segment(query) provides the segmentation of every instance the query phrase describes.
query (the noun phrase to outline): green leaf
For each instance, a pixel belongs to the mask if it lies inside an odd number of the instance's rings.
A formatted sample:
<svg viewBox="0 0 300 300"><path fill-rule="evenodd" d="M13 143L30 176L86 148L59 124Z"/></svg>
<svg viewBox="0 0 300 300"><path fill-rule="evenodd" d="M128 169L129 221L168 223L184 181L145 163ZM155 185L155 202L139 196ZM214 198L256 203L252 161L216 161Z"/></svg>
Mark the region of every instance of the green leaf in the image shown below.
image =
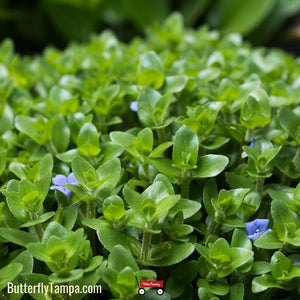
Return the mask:
<svg viewBox="0 0 300 300"><path fill-rule="evenodd" d="M158 157L168 149L169 147L173 145L173 142L165 142L163 143L158 146L150 153L149 158L156 158Z"/></svg>
<svg viewBox="0 0 300 300"><path fill-rule="evenodd" d="M156 22L161 22L165 20L168 15L169 11L168 2L165 0L155 0L151 3L145 2L141 2L137 0L128 0L124 3L126 3L126 7L129 13L130 19L133 20L135 25L142 30L147 26L149 26Z"/></svg>
<svg viewBox="0 0 300 300"><path fill-rule="evenodd" d="M212 199L217 199L218 195L218 191L217 187L216 182L214 179L210 179L206 184L204 188L203 195L203 202L206 210L209 216L213 219L214 219L215 215L215 210L212 204Z"/></svg>
<svg viewBox="0 0 300 300"><path fill-rule="evenodd" d="M227 191L222 189L219 193L219 195L216 203L214 200L213 205L215 202L217 206L225 213L227 217L232 215L237 211L241 204L245 196L250 190L249 189L245 189L239 188L241 189L236 189Z"/></svg>
<svg viewBox="0 0 300 300"><path fill-rule="evenodd" d="M198 156L198 152L199 146L198 138L194 131L189 128L183 125L176 133L173 147L172 156L173 165L178 168L183 170L192 169L196 168Z"/></svg>
<svg viewBox="0 0 300 300"><path fill-rule="evenodd" d="M293 223L295 222L295 218L293 214L282 201L274 200L271 204L271 212L274 223L274 224L276 231L277 236L278 235L279 239L283 239L283 241L286 236L287 238L289 233L288 231L287 224L289 223Z"/></svg>
<svg viewBox="0 0 300 300"><path fill-rule="evenodd" d="M176 264L182 261L188 257L193 253L194 249L194 245L190 243L186 243L182 244L172 243L171 247L167 255L163 258L159 260L151 261L146 264L148 264L152 266L168 266Z"/></svg>
<svg viewBox="0 0 300 300"><path fill-rule="evenodd" d="M91 227L97 230L97 235L100 241L103 245L108 251L111 251L114 246L119 245L123 246L127 251L130 251L130 243L137 244L139 243L139 241L133 237L125 233L116 230L112 228L112 226L108 223L104 221L91 223L87 222L91 220L87 220L83 223L88 226L90 226L91 225L95 227Z"/></svg>
<svg viewBox="0 0 300 300"><path fill-rule="evenodd" d="M263 127L269 123L270 121L271 108L269 103L269 99L267 93L262 89L257 89L250 93L246 98L242 106L241 111L241 117L240 119L243 125L247 127L252 129L258 127Z"/></svg>
<svg viewBox="0 0 300 300"><path fill-rule="evenodd" d="M204 279L199 279L197 282L197 286L200 287L202 287L206 289L216 295L223 296L228 294L229 292L229 287L226 283L226 282L221 283L215 282L217 283L210 283L208 282Z"/></svg>
<svg viewBox="0 0 300 300"><path fill-rule="evenodd" d="M219 238L213 245L210 251L210 260L215 264L227 264L231 262L230 252L230 248L226 240L222 238Z"/></svg>
<svg viewBox="0 0 300 300"><path fill-rule="evenodd" d="M226 2L218 1L216 6L214 7L214 11L218 13L218 18L213 19L213 16L211 12L211 17L209 20L221 28L225 32L239 32L246 35L258 27L268 15L271 11L275 4L275 0L268 0L261 3L260 1L256 0L249 2L243 2L236 0L230 0Z"/></svg>
<svg viewBox="0 0 300 300"><path fill-rule="evenodd" d="M203 178L207 178L216 176L222 172L228 164L229 160L227 157L222 155L209 154L199 158L198 164L198 168L197 169L193 171L193 178L196 179Z"/></svg>
<svg viewBox="0 0 300 300"><path fill-rule="evenodd" d="M204 149L213 150L220 148L222 146L228 142L231 139L220 136L210 136L210 137L204 140L200 143L200 146L204 148Z"/></svg>
<svg viewBox="0 0 300 300"><path fill-rule="evenodd" d="M135 260L131 255L125 248L120 245L115 245L112 249L108 258L108 268L111 268L120 272L120 271L126 267L129 267L135 272L139 270L139 268Z"/></svg>
<svg viewBox="0 0 300 300"><path fill-rule="evenodd" d="M22 269L21 274L32 273L33 269L34 261L33 257L30 255L29 251L22 251L18 256L11 261L11 263L18 263L22 264L23 268Z"/></svg>
<svg viewBox="0 0 300 300"><path fill-rule="evenodd" d="M51 237L55 236L61 239L62 240L66 239L69 235L69 231L63 226L57 222L55 221L53 221L49 223L44 232L43 238L42 241L43 243L47 243L48 241Z"/></svg>
<svg viewBox="0 0 300 300"><path fill-rule="evenodd" d="M32 242L36 242L37 240L36 236L32 233L11 228L0 228L0 236L15 244L19 245L23 247L26 247L27 244Z"/></svg>
<svg viewBox="0 0 300 300"><path fill-rule="evenodd" d="M153 134L151 129L149 128L145 128L139 132L136 138L132 142L135 147L138 151L139 153L147 155L148 154L152 151L153 145Z"/></svg>
<svg viewBox="0 0 300 300"><path fill-rule="evenodd" d="M101 199L107 198L116 186L117 185L121 175L121 164L119 159L118 158L114 158L108 161L99 166L100 167L96 170L98 174L100 182L103 181L103 183L98 186L97 184L96 195L96 196L100 198Z"/></svg>
<svg viewBox="0 0 300 300"><path fill-rule="evenodd" d="M88 185L90 181L96 181L98 178L98 176L95 169L94 169L92 165L83 158L79 156L75 156L72 161L72 169L75 176L79 183L87 190L89 190L89 185Z"/></svg>
<svg viewBox="0 0 300 300"><path fill-rule="evenodd" d="M164 77L163 72L164 74L162 62L158 56L154 51L150 51L142 56L139 63L137 71L137 81L139 85L149 86L158 89L163 85Z"/></svg>
<svg viewBox="0 0 300 300"><path fill-rule="evenodd" d="M12 282L18 275L22 270L23 268L22 264L18 263L10 263L10 264L1 269L0 270L0 290L2 290L6 287L8 283Z"/></svg>
<svg viewBox="0 0 300 300"><path fill-rule="evenodd" d="M172 166L172 162L170 159L162 158L145 158L146 162L150 164L155 169L159 172L166 176L172 183L177 183L179 180L180 182L181 175L181 171L176 168Z"/></svg>
<svg viewBox="0 0 300 300"><path fill-rule="evenodd" d="M100 152L101 151L100 147L99 134L96 128L93 124L88 122L84 124L82 128L80 130L77 139L77 144L79 152L86 157L92 157L97 156Z"/></svg>
<svg viewBox="0 0 300 300"><path fill-rule="evenodd" d="M279 111L279 121L280 125L283 129L285 131L295 140L298 145L300 145L299 131L300 121L300 117L291 110L290 108L286 107L282 107Z"/></svg>
<svg viewBox="0 0 300 300"><path fill-rule="evenodd" d="M133 143L133 141L137 138L133 135L125 132L112 132L110 135L111 138L114 143L120 146L134 157L138 159L142 158L141 157L140 153L137 150Z"/></svg>
<svg viewBox="0 0 300 300"><path fill-rule="evenodd" d="M126 211L125 209L116 205L110 205L103 209L103 214L106 220L114 222L118 221L125 215Z"/></svg>
<svg viewBox="0 0 300 300"><path fill-rule="evenodd" d="M51 258L48 254L48 250L46 244L38 243L29 243L27 246L28 251L30 252L33 257L41 261L48 263L55 262L53 263L57 262Z"/></svg>
<svg viewBox="0 0 300 300"><path fill-rule="evenodd" d="M244 298L244 284L240 282L235 284L230 287L230 296L229 300L243 300Z"/></svg>
<svg viewBox="0 0 300 300"><path fill-rule="evenodd" d="M79 207L78 204L73 204L63 209L62 216L62 225L68 230L72 230L73 226L74 226L77 219Z"/></svg>
<svg viewBox="0 0 300 300"><path fill-rule="evenodd" d="M271 275L267 274L264 274L260 276L254 278L252 282L252 292L255 293L259 293L270 288L283 288L281 285L277 284Z"/></svg>
<svg viewBox="0 0 300 300"><path fill-rule="evenodd" d="M270 231L265 233L257 239L254 243L255 246L259 248L268 249L279 249L281 248L283 244L278 238L275 232L276 231Z"/></svg>
<svg viewBox="0 0 300 300"><path fill-rule="evenodd" d="M38 285L39 283L43 283L46 287L46 285L49 285L49 280L47 275L36 273L26 273L24 274L20 274L18 279L19 279L20 282L26 282L28 286L29 285L33 285L31 286ZM42 294L33 293L29 293L33 299L38 300L47 300L46 296Z"/></svg>
<svg viewBox="0 0 300 300"><path fill-rule="evenodd" d="M70 130L66 121L64 117L63 116L59 116L57 121L54 125L53 127L52 138L53 143L57 151L60 153L65 152L68 147L70 140Z"/></svg>
<svg viewBox="0 0 300 300"><path fill-rule="evenodd" d="M263 261L255 261L251 270L251 274L255 275L259 275L263 274L268 273L271 271L270 267L270 263Z"/></svg>
<svg viewBox="0 0 300 300"><path fill-rule="evenodd" d="M291 261L282 253L278 251L272 255L270 267L272 275L275 280L277 280L281 277L286 277L286 276L289 272L291 268Z"/></svg>
<svg viewBox="0 0 300 300"><path fill-rule="evenodd" d="M58 284L59 283L65 283L74 281L79 279L83 277L84 273L85 272L81 269L74 269L76 270L72 270L66 275L68 276L60 276L59 274L53 273L49 276L49 279L50 281Z"/></svg>
<svg viewBox="0 0 300 300"><path fill-rule="evenodd" d="M233 233L231 243L231 247L236 247L245 248L249 250L252 250L252 244L247 235L245 231L240 229L235 229Z"/></svg>
<svg viewBox="0 0 300 300"><path fill-rule="evenodd" d="M188 80L188 77L186 76L178 75L176 76L168 76L165 78L165 82L163 87L165 93L176 93L180 92L184 89L187 84Z"/></svg>
<svg viewBox="0 0 300 300"><path fill-rule="evenodd" d="M183 213L183 218L186 219L191 217L199 211L201 207L201 203L192 200L181 198L169 211L169 215L171 218L176 215L179 211Z"/></svg>
<svg viewBox="0 0 300 300"><path fill-rule="evenodd" d="M39 144L40 144L43 142L40 137L40 136L33 126L31 125L36 122L36 120L30 117L26 116L17 116L15 120L15 125L18 130L23 133L27 135L33 140Z"/></svg>
<svg viewBox="0 0 300 300"><path fill-rule="evenodd" d="M5 168L6 164L6 159L7 155L5 150L1 148L0 149L0 175L1 175Z"/></svg>
<svg viewBox="0 0 300 300"><path fill-rule="evenodd" d="M139 212L141 203L143 202L145 198L140 194L132 189L131 188L125 187L123 190L123 194L127 203L129 204L130 208L132 208L135 212Z"/></svg>
<svg viewBox="0 0 300 300"><path fill-rule="evenodd" d="M243 248L235 247L230 249L230 254L232 258L231 266L233 270L237 269L237 268L242 266L248 262L252 259L254 255L253 251Z"/></svg>
<svg viewBox="0 0 300 300"><path fill-rule="evenodd" d="M55 215L55 212L48 212L35 219L27 222L21 225L20 228L29 227L34 226L34 225L42 223L48 220Z"/></svg>
<svg viewBox="0 0 300 300"><path fill-rule="evenodd" d="M138 109L137 113L139 118L143 124L150 127L156 125L153 114L154 109L157 102L161 97L161 94L154 89L153 89L149 87L142 89L137 100L138 102Z"/></svg>

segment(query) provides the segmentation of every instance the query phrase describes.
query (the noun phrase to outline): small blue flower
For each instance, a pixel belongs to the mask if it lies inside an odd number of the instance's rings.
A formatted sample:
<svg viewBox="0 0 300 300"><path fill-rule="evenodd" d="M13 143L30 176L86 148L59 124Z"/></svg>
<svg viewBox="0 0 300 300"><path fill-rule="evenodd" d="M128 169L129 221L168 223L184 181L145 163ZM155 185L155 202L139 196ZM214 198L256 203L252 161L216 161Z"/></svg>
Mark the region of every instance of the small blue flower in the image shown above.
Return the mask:
<svg viewBox="0 0 300 300"><path fill-rule="evenodd" d="M246 225L245 230L248 235L248 238L252 239L254 241L260 237L263 234L267 232L271 231L271 229L267 229L269 222L269 220L267 219L255 219L255 220L250 222L246 222L245 225Z"/></svg>
<svg viewBox="0 0 300 300"><path fill-rule="evenodd" d="M256 138L253 138L249 146L250 147L254 147L255 139Z"/></svg>
<svg viewBox="0 0 300 300"><path fill-rule="evenodd" d="M66 184L72 184L76 185L79 184L74 175L73 172L67 176L60 174L59 174L52 178L52 181L54 185L50 186L50 190L52 190L56 189L63 193L68 197L70 197L71 191L63 186Z"/></svg>
<svg viewBox="0 0 300 300"><path fill-rule="evenodd" d="M136 101L134 101L130 103L130 109L135 112L137 112L138 108L138 102Z"/></svg>

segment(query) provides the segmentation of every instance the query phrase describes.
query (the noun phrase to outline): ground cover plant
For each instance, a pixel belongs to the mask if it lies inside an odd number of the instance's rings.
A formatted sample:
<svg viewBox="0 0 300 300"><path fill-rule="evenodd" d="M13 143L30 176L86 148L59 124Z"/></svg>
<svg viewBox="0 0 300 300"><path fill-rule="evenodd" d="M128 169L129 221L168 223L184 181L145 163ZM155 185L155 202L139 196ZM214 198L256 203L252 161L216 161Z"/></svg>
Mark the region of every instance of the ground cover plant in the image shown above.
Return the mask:
<svg viewBox="0 0 300 300"><path fill-rule="evenodd" d="M174 13L164 24L149 29L145 40L137 38L126 44L121 43L110 31L92 37L88 44L71 44L64 52L48 47L41 56L21 58L15 55L11 40L3 41L0 47L0 172L1 188L0 211L0 299L11 299L140 299L298 299L300 287L300 187L299 183L300 171L300 60L277 50L250 47L236 34L222 36L204 27L194 30L185 30L180 15ZM7 286L11 282L16 286L25 283L29 285L47 284L82 286L89 284L102 286L102 295L74 294L9 293ZM138 295L139 281L149 277L164 281L164 295L158 295L154 289L146 289L145 295Z"/></svg>

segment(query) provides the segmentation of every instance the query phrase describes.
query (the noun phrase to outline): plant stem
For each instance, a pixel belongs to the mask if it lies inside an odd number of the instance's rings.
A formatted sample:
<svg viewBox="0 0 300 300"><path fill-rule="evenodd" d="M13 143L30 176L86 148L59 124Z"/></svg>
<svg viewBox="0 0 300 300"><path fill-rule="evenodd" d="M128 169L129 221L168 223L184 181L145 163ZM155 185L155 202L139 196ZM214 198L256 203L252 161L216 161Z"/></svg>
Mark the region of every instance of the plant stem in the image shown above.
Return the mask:
<svg viewBox="0 0 300 300"><path fill-rule="evenodd" d="M159 144L161 144L166 141L166 137L164 128L159 129L157 131L157 135Z"/></svg>
<svg viewBox="0 0 300 300"><path fill-rule="evenodd" d="M253 130L249 128L247 128L245 135L245 140L246 142L250 142L252 140L253 136Z"/></svg>
<svg viewBox="0 0 300 300"><path fill-rule="evenodd" d="M211 234L215 233L218 227L218 224L212 219L210 219L208 223L207 232L207 234Z"/></svg>
<svg viewBox="0 0 300 300"><path fill-rule="evenodd" d="M143 170L145 174L145 175L149 180L149 165L146 163L142 163Z"/></svg>
<svg viewBox="0 0 300 300"><path fill-rule="evenodd" d="M40 223L33 225L33 227L35 232L40 242L41 241L42 241L43 236L44 232L44 231ZM32 221L33 220L37 219L37 217L36 213L30 213L30 217Z"/></svg>
<svg viewBox="0 0 300 300"><path fill-rule="evenodd" d="M282 176L281 184L284 185L289 186L290 185L292 180L291 179L290 177L285 174Z"/></svg>
<svg viewBox="0 0 300 300"><path fill-rule="evenodd" d="M142 262L143 263L147 262L149 258L149 252L151 244L152 234L144 231L143 234L142 246L141 251L140 258Z"/></svg>
<svg viewBox="0 0 300 300"><path fill-rule="evenodd" d="M297 172L300 168L300 146L297 150L295 155L293 159L293 164L294 162Z"/></svg>
<svg viewBox="0 0 300 300"><path fill-rule="evenodd" d="M92 200L88 202L88 218L95 218L96 216L96 210L95 201Z"/></svg>
<svg viewBox="0 0 300 300"><path fill-rule="evenodd" d="M183 181L181 185L181 197L184 198L189 198L189 188L191 180L191 178L189 170L185 171L183 171L181 177L182 175Z"/></svg>
<svg viewBox="0 0 300 300"><path fill-rule="evenodd" d="M209 283L214 281L217 276L211 272L209 272L206 277L207 278L205 278L208 283L209 281Z"/></svg>
<svg viewBox="0 0 300 300"><path fill-rule="evenodd" d="M262 196L264 185L264 178L257 177L256 180L256 192L260 193Z"/></svg>
<svg viewBox="0 0 300 300"><path fill-rule="evenodd" d="M48 150L52 155L53 156L55 157L58 153L55 146L54 145L51 139L48 144L46 146Z"/></svg>

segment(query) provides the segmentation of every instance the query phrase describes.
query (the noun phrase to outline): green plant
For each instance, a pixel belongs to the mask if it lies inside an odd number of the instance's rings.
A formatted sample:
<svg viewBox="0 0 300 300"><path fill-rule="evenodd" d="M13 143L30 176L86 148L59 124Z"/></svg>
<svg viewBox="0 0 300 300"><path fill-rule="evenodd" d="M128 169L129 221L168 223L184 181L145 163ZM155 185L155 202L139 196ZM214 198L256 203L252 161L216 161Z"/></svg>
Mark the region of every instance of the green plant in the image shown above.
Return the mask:
<svg viewBox="0 0 300 300"><path fill-rule="evenodd" d="M14 54L12 41L3 41L0 47L0 179L1 183L0 214L0 299L94 299L100 295L81 292L85 285L100 285L103 299L140 299L139 282L146 278L164 281L164 295L157 295L154 289L145 288L144 299L252 299L256 297L267 299L285 299L299 297L300 197L299 85L300 60L278 50L256 49L243 42L238 34L222 35L202 27L196 30L185 30L181 15L175 13L162 26L149 30L147 40L136 38L129 44L123 44L109 31L93 37L87 44L72 44L64 52L49 47L42 56L21 58ZM58 287L43 294L22 290L9 295L11 286L25 284ZM59 289L66 286L74 286L73 292Z"/></svg>

